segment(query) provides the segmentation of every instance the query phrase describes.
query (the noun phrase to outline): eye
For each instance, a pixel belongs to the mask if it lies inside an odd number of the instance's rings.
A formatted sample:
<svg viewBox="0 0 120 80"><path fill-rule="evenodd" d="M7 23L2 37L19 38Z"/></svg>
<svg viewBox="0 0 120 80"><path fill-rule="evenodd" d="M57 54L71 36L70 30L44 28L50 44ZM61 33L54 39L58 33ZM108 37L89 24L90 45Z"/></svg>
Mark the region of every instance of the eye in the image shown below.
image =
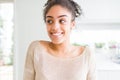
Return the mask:
<svg viewBox="0 0 120 80"><path fill-rule="evenodd" d="M63 24L67 21L61 19L59 22Z"/></svg>
<svg viewBox="0 0 120 80"><path fill-rule="evenodd" d="M46 20L46 23L51 24L54 22L51 20Z"/></svg>

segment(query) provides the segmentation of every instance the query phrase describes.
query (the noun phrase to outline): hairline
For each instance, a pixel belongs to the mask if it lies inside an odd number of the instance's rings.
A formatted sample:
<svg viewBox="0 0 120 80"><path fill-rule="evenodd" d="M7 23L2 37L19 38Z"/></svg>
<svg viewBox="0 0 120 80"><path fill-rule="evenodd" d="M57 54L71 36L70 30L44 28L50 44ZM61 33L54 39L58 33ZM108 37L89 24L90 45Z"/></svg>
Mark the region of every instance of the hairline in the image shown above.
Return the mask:
<svg viewBox="0 0 120 80"><path fill-rule="evenodd" d="M73 22L74 20L74 18L72 10L71 10L64 5L59 4L55 4L51 6L48 10L45 15L45 22L46 20L46 16L50 9L55 6L60 6L64 8L69 12L70 12L72 19Z"/></svg>

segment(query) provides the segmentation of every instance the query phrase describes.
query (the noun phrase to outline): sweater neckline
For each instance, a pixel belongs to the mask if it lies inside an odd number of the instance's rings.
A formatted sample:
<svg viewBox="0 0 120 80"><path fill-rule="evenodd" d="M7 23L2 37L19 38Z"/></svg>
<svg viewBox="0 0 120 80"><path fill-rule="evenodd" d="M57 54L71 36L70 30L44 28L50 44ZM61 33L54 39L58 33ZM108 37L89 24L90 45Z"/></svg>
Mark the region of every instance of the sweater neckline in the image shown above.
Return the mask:
<svg viewBox="0 0 120 80"><path fill-rule="evenodd" d="M56 60L63 61L79 61L77 60L81 59L81 57L85 55L86 50L86 46L84 50L84 51L78 56L70 58L63 58L57 57L47 52L45 52L46 55L51 58Z"/></svg>
<svg viewBox="0 0 120 80"><path fill-rule="evenodd" d="M81 59L81 57L85 55L87 50L87 46L86 45L82 53L79 55L75 57L69 58L63 58L57 57L49 53L45 50L43 54L44 56L44 54L50 58L61 61L79 61L77 60ZM42 47L40 44L39 42L39 46ZM43 50L44 50L44 49L43 48Z"/></svg>

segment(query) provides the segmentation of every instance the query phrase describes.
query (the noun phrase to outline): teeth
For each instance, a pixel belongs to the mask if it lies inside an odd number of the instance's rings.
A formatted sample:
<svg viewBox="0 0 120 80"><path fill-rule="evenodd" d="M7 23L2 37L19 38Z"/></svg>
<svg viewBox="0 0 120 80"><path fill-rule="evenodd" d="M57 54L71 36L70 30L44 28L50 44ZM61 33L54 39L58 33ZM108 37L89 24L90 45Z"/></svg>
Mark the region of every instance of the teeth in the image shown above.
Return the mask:
<svg viewBox="0 0 120 80"><path fill-rule="evenodd" d="M61 35L61 33L54 33L52 34L56 36Z"/></svg>

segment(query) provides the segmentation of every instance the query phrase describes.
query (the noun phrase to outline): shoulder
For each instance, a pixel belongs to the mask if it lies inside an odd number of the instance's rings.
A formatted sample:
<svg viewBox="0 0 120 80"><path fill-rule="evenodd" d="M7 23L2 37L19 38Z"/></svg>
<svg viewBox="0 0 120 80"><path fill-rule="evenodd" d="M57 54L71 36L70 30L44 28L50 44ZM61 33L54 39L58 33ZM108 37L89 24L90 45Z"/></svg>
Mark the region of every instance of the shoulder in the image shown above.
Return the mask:
<svg viewBox="0 0 120 80"><path fill-rule="evenodd" d="M50 42L51 41L40 40L39 43L40 45L45 46L49 44Z"/></svg>
<svg viewBox="0 0 120 80"><path fill-rule="evenodd" d="M89 57L90 55L94 55L94 49L89 46L86 46L86 52L88 53Z"/></svg>
<svg viewBox="0 0 120 80"><path fill-rule="evenodd" d="M86 51L86 46L74 46L77 50L79 54L80 55L84 54L85 49Z"/></svg>
<svg viewBox="0 0 120 80"><path fill-rule="evenodd" d="M79 53L82 55L84 55L88 58L89 58L94 55L94 53L93 49L89 46L78 46Z"/></svg>
<svg viewBox="0 0 120 80"><path fill-rule="evenodd" d="M32 41L29 46L33 46L40 45L45 45L49 43L49 41L41 40L35 40L37 41Z"/></svg>
<svg viewBox="0 0 120 80"><path fill-rule="evenodd" d="M88 46L86 48L86 55L89 60L90 61L94 61L95 59L95 53L94 49Z"/></svg>
<svg viewBox="0 0 120 80"><path fill-rule="evenodd" d="M29 45L28 48L29 50L33 49L37 46L39 45L39 41L37 39L36 41L32 41Z"/></svg>
<svg viewBox="0 0 120 80"><path fill-rule="evenodd" d="M30 49L33 49L37 47L44 48L48 47L47 46L50 42L49 41L41 40L35 40L37 41L32 41L29 46Z"/></svg>
<svg viewBox="0 0 120 80"><path fill-rule="evenodd" d="M27 51L27 53L33 56L37 50L38 53L38 51L42 52L46 51L46 47L47 49L46 44L48 44L48 41L38 40L34 41L32 41L29 45Z"/></svg>

